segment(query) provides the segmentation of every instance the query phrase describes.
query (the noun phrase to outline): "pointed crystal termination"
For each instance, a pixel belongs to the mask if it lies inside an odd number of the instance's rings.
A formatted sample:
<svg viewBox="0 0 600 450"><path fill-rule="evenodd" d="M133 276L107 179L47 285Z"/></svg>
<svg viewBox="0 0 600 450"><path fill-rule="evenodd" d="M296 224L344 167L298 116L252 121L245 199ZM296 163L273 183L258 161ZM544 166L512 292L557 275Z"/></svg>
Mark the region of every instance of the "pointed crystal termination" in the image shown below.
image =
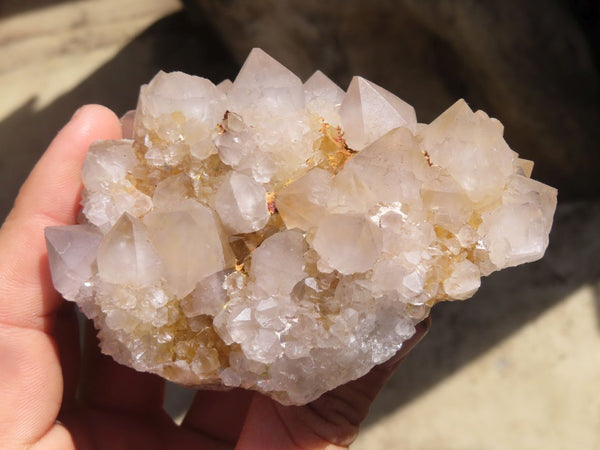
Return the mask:
<svg viewBox="0 0 600 450"><path fill-rule="evenodd" d="M480 111L473 112L462 99L430 124L417 124L414 108L388 91L360 77L354 77L346 93L319 70L305 82L261 50L253 50L233 83L227 80L215 86L210 80L181 73L160 73L141 89L137 110L123 119L124 134L132 140L104 141L91 145L82 170L83 183L81 225L48 228L46 235L53 282L66 299L76 301L98 327L103 352L134 369L155 373L184 385L238 387L258 390L284 404L303 404L340 385L361 376L396 353L437 301L467 299L479 289L482 277L502 268L540 259L546 249L556 203L557 190L530 179L533 163L521 158L504 142L502 124Z"/></svg>
<svg viewBox="0 0 600 450"><path fill-rule="evenodd" d="M491 119L481 111L474 113L469 107L464 100L459 100L445 112L432 122L422 134L423 138L423 145L429 156L431 162L445 168L471 199L476 202L480 201L501 191L504 187L507 177L513 173L517 154L510 149L503 138L503 128L497 120Z"/></svg>
<svg viewBox="0 0 600 450"><path fill-rule="evenodd" d="M304 108L305 102L303 87L301 80L285 67L262 50L255 47L250 53L228 93L228 106L230 110L242 113L255 108L259 105L269 111L274 112L280 109L289 109L298 110Z"/></svg>
<svg viewBox="0 0 600 450"><path fill-rule="evenodd" d="M413 107L384 89L358 76L353 78L343 102L340 111L342 129L345 130L346 143L355 150L360 150L394 128L405 127L414 132L417 124L416 115Z"/></svg>
<svg viewBox="0 0 600 450"><path fill-rule="evenodd" d="M288 229L298 228L302 230L307 231L319 221L327 211L326 204L330 189L333 177L328 171L319 168L315 168L303 176L296 180L281 190L278 194L276 200L276 204L279 212Z"/></svg>
<svg viewBox="0 0 600 450"><path fill-rule="evenodd" d="M323 263L343 274L349 274L364 272L373 267L378 258L382 248L382 239L381 230L363 215L333 214L325 218L320 224L313 242L313 247L321 257Z"/></svg>
<svg viewBox="0 0 600 450"><path fill-rule="evenodd" d="M312 111L322 118L324 122L336 127L340 125L339 111L345 95L345 92L324 74L318 70L304 83L304 89L306 100L306 106L307 110Z"/></svg>
<svg viewBox="0 0 600 450"><path fill-rule="evenodd" d="M286 296L290 294L294 286L308 275L304 270L304 253L308 249L301 230L293 229L276 233L265 240L254 252L251 269L249 274L259 289L269 295L277 294Z"/></svg>
<svg viewBox="0 0 600 450"><path fill-rule="evenodd" d="M74 225L72 226L62 226L50 227L45 230L45 234L52 279L55 288L68 300L74 301L81 287L90 280L93 274L93 265L96 259L96 250L102 239L102 235L96 228L86 225Z"/></svg>
<svg viewBox="0 0 600 450"><path fill-rule="evenodd" d="M182 298L191 293L199 281L208 276L226 268L221 241L213 213L207 207L197 204L192 209L150 213L144 218L144 222L147 226L152 242L156 247L165 267L163 275L170 288L178 298Z"/></svg>
<svg viewBox="0 0 600 450"><path fill-rule="evenodd" d="M146 157L147 162L155 166L179 166L187 155L200 160L204 159L217 152L212 141L215 125L221 119L226 110L226 97L224 92L207 79L178 72L167 73L160 71L149 84L142 87L137 108L134 125L134 135L138 140L143 140L147 148Z"/></svg>
<svg viewBox="0 0 600 450"><path fill-rule="evenodd" d="M257 183L249 177L240 173L231 172L226 178L217 192L216 197L216 210L222 222L234 232L231 234L248 233L259 230L264 227L269 218L268 208L266 198L266 191L263 186Z"/></svg>
<svg viewBox="0 0 600 450"><path fill-rule="evenodd" d="M97 260L98 274L104 281L115 284L131 284L135 286L147 286L158 281L161 273L161 261L156 250L152 244L146 227L137 218L125 213L107 234L98 248Z"/></svg>

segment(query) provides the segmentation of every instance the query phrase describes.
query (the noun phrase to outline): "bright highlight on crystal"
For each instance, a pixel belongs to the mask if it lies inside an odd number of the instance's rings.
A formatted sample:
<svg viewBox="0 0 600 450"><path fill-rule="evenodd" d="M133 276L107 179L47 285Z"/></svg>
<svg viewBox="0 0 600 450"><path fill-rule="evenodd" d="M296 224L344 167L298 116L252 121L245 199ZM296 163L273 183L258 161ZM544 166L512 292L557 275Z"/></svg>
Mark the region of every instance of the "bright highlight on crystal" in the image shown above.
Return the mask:
<svg viewBox="0 0 600 450"><path fill-rule="evenodd" d="M361 376L396 353L437 301L468 298L478 290L481 275L541 258L546 248L556 202L556 190L529 178L533 163L519 158L504 141L502 124L481 111L473 112L462 99L428 125L418 123L413 107L384 89L360 77L354 77L346 93L319 71L303 84L299 78L259 49L253 50L235 81L213 85L209 80L180 73L160 73L142 89L132 125L123 124L127 139L93 143L82 168L83 187L81 225L47 228L46 236L54 286L67 300L75 301L98 328L102 351L123 364L187 385L241 387L258 390L285 404L303 404L344 383Z"/></svg>

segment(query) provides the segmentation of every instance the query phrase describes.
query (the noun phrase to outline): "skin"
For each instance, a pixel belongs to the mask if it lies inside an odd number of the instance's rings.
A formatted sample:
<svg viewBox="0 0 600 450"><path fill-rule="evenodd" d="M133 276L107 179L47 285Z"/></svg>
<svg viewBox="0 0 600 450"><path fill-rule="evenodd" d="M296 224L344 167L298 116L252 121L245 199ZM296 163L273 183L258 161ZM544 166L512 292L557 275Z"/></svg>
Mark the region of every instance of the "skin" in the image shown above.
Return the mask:
<svg viewBox="0 0 600 450"><path fill-rule="evenodd" d="M65 302L52 287L44 238L44 228L48 226L74 224L78 213L81 187L80 170L89 143L101 139L117 139L122 136L118 118L109 110L97 104L81 107L58 134L39 161L22 187L11 212L0 230L0 401L0 448L21 449L215 449L228 448L251 449L344 449L354 440L374 398L410 350L427 332L431 323L428 319L417 326L417 332L391 360L375 368L365 376L333 390L310 404L302 407L285 407L260 394L238 389L225 392L199 391L181 426L177 426L162 409L165 383L159 377L124 367L99 352L91 329L88 334L86 348L82 356L79 347L79 333L73 304Z"/></svg>

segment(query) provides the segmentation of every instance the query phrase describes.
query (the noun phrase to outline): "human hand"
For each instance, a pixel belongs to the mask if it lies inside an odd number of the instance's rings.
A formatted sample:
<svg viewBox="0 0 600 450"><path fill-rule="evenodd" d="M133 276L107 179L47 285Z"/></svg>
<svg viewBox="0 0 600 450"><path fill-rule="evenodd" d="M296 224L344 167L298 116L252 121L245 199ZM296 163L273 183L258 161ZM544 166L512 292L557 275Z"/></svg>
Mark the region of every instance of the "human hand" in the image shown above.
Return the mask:
<svg viewBox="0 0 600 450"><path fill-rule="evenodd" d="M418 325L416 333L391 360L375 368L365 376L329 392L310 404L302 407L285 407L260 394L238 389L223 392L199 390L181 426L177 426L162 409L165 383L160 377L121 366L100 352L97 345L87 346L82 359L80 353L78 327L73 304L65 302L52 287L43 230L48 226L73 224L77 215L81 188L80 171L85 153L91 142L101 139L117 139L122 136L117 116L104 107L94 105L81 108L55 138L22 187L13 209L0 230L0 448L81 449L215 449L235 447L241 449L323 449L344 448L353 441L373 399L407 353L426 333L431 323L427 320Z"/></svg>

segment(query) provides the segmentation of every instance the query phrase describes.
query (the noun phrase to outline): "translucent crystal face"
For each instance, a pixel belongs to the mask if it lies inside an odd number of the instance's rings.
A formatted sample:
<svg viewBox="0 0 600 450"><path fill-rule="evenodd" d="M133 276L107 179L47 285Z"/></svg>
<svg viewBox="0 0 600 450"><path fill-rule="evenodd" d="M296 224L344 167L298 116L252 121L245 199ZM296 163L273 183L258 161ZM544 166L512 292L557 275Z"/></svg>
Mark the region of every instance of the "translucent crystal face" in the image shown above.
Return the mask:
<svg viewBox="0 0 600 450"><path fill-rule="evenodd" d="M501 124L480 111L474 113L461 99L429 125L418 124L412 107L389 92L360 77L354 77L346 93L319 71L305 83L262 51L254 49L235 81L215 85L205 79L180 73L160 73L142 88L136 112L127 116L128 139L93 143L83 166L83 211L81 225L47 228L48 251L55 287L69 300L75 301L98 328L103 351L122 363L186 385L240 387L261 391L285 404L304 404L337 386L362 375L397 352L437 301L468 298L479 288L481 275L540 258L546 249L556 201L556 190L530 179L532 163L518 158L503 139Z"/></svg>

